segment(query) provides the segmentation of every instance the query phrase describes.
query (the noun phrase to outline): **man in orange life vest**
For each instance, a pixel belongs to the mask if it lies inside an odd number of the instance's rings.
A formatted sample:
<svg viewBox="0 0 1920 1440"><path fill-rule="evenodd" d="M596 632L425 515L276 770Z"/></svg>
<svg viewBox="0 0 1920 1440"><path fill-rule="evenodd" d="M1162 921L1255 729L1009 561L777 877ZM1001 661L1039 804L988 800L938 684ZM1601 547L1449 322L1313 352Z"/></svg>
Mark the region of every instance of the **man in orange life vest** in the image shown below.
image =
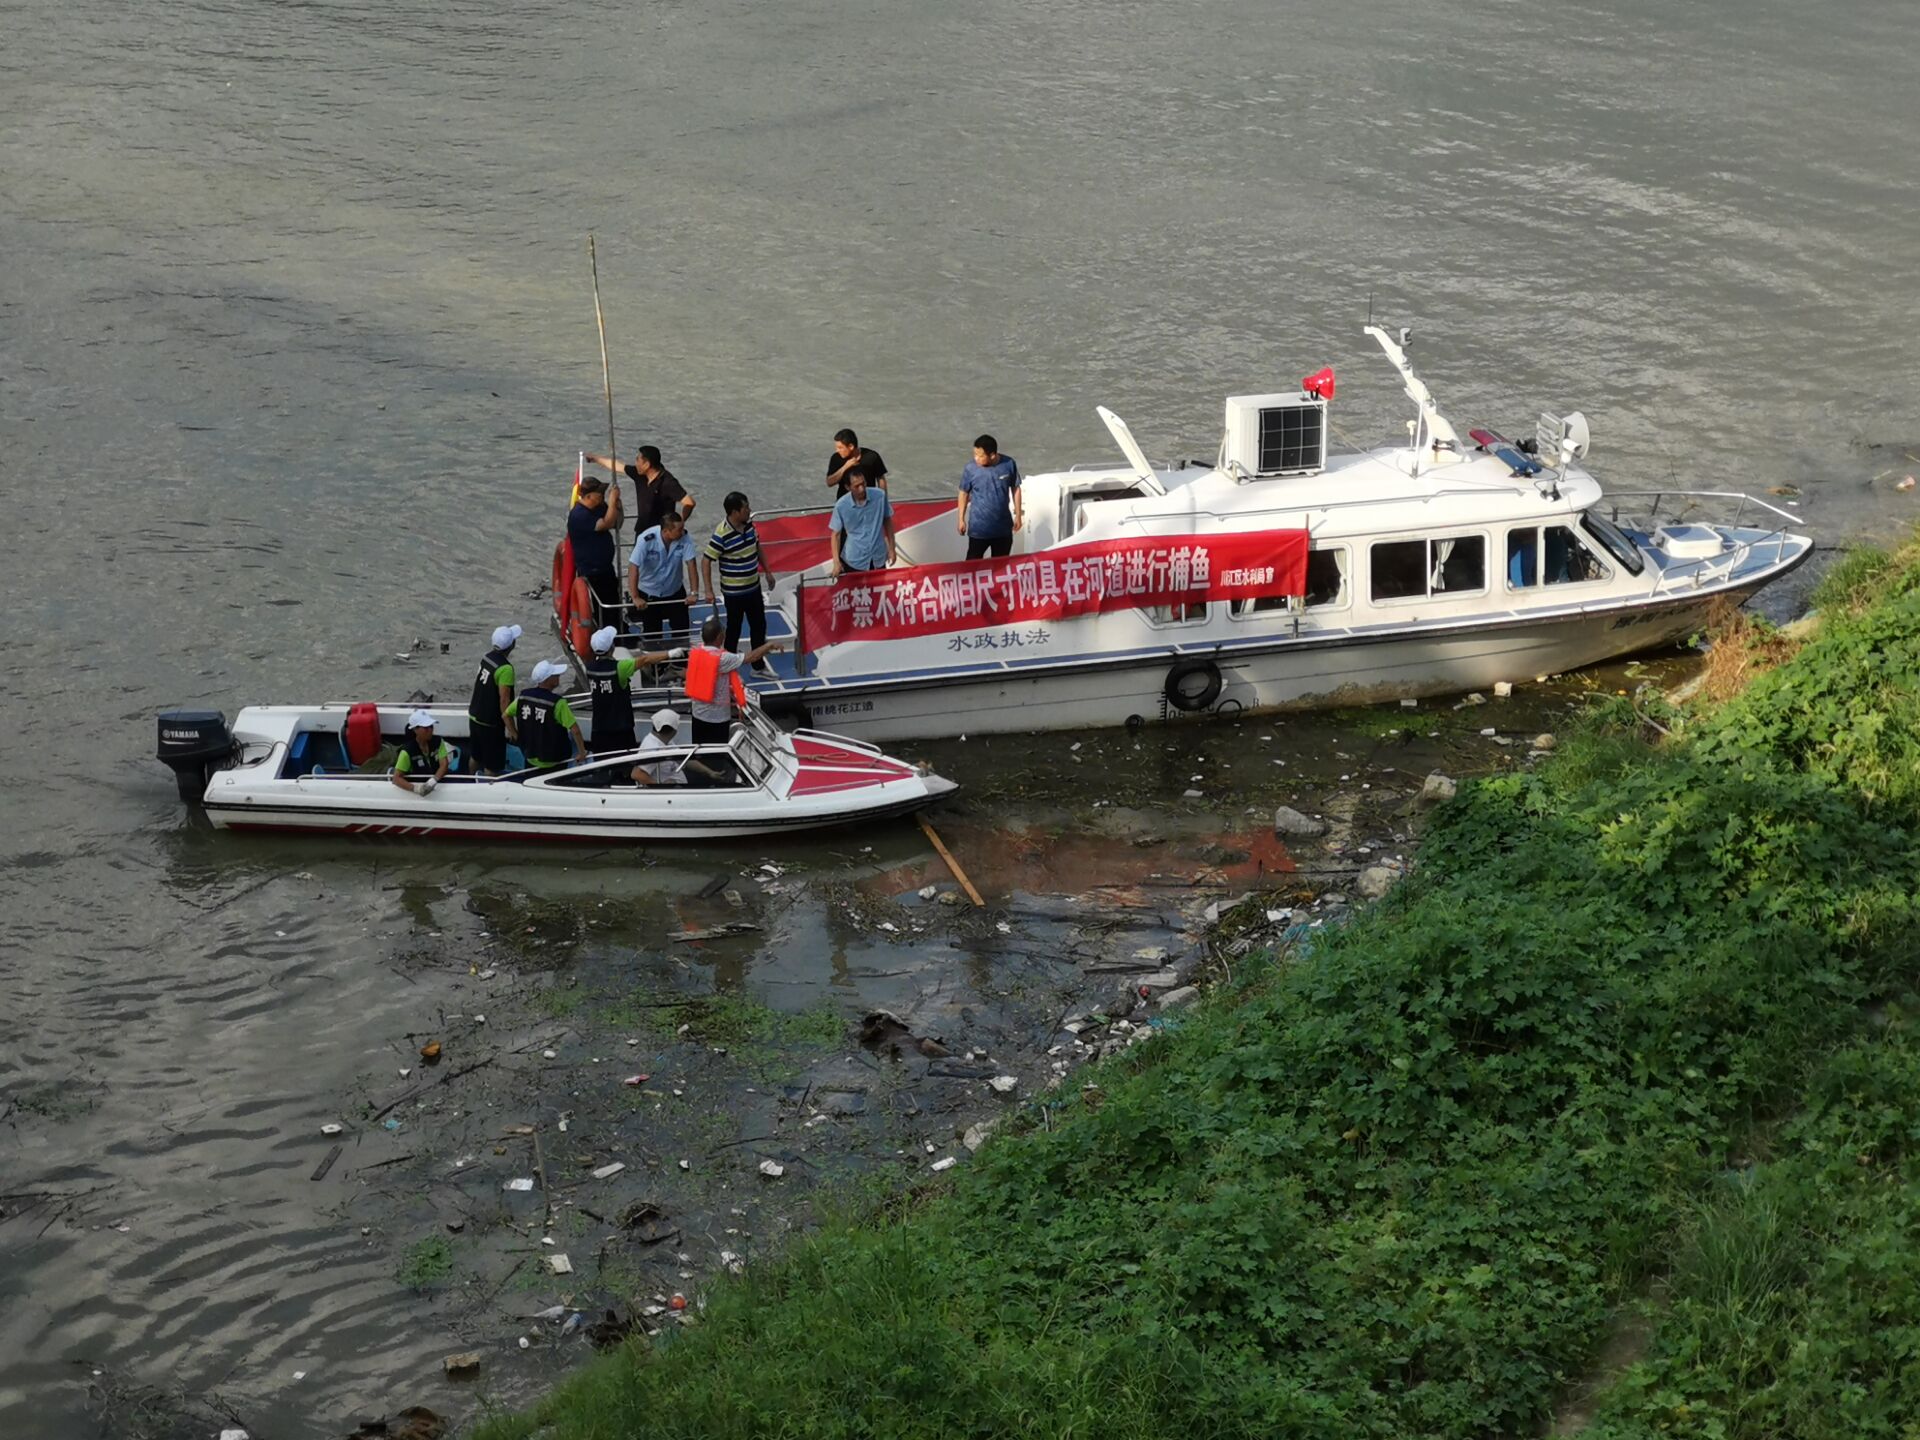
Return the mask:
<svg viewBox="0 0 1920 1440"><path fill-rule="evenodd" d="M701 627L701 644L692 647L687 656L686 692L690 701L693 744L725 744L729 739L734 706L746 704L746 692L740 673L743 666L757 664L767 653L789 647L787 640L773 640L759 645L744 655L722 648L726 627L718 616L710 616Z"/></svg>

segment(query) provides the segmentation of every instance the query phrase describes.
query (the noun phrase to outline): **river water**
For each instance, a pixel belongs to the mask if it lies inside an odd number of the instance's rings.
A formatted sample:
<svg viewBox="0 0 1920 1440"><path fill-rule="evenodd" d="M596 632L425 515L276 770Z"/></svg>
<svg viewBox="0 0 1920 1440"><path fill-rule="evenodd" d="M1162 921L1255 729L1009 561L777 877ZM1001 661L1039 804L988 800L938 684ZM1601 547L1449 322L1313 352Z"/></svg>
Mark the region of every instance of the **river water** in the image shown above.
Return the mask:
<svg viewBox="0 0 1920 1440"><path fill-rule="evenodd" d="M383 1410L437 1345L377 1254L312 1192L313 1130L433 996L392 958L433 919L419 898L478 881L541 891L562 864L510 856L221 842L188 822L152 752L154 713L174 705L458 692L494 623L543 628L538 587L575 450L607 443L584 235L597 232L621 449L652 439L712 516L728 487L768 505L814 498L832 431L850 423L889 458L900 496L943 492L982 428L1032 470L1110 455L1094 404L1117 408L1154 456L1212 454L1223 394L1278 388L1329 361L1340 368L1339 430L1368 441L1400 423L1407 405L1358 330L1368 312L1415 329L1414 360L1456 422L1524 426L1540 407L1587 412L1600 476L1619 486L1789 487L1824 541L1891 533L1920 501L1894 488L1920 442L1920 111L1911 5L1748 0L1366 4L666 0L653 4L423 0L0 0L0 489L9 523L1 583L13 683L0 711L0 1196L0 1257L0 1434L87 1434L94 1371L199 1395L225 1387L256 1397L279 1434L333 1434L344 1416Z"/></svg>

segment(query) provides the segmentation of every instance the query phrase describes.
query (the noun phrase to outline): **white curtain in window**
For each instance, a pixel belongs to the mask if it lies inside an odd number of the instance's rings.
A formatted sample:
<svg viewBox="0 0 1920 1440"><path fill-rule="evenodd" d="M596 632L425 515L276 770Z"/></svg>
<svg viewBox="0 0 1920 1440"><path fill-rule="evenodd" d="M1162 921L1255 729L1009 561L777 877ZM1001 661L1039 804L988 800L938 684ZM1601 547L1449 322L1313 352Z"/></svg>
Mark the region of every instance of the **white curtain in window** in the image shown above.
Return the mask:
<svg viewBox="0 0 1920 1440"><path fill-rule="evenodd" d="M1454 549L1456 541L1452 539L1432 541L1433 562L1430 577L1430 590L1439 591L1444 589L1443 576L1444 566Z"/></svg>

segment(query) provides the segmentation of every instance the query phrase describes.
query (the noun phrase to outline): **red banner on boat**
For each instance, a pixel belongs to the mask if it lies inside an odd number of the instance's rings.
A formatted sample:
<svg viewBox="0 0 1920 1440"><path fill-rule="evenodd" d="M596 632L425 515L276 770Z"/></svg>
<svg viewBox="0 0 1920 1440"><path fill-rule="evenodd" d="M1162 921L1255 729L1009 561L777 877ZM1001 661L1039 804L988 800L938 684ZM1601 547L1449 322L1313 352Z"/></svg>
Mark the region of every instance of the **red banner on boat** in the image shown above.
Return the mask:
<svg viewBox="0 0 1920 1440"><path fill-rule="evenodd" d="M1204 537L1146 537L1057 547L1035 555L945 563L852 574L804 589L804 643L809 651L847 640L888 640L1018 623L1059 620L1097 612L1304 593L1309 536L1305 530L1271 530Z"/></svg>

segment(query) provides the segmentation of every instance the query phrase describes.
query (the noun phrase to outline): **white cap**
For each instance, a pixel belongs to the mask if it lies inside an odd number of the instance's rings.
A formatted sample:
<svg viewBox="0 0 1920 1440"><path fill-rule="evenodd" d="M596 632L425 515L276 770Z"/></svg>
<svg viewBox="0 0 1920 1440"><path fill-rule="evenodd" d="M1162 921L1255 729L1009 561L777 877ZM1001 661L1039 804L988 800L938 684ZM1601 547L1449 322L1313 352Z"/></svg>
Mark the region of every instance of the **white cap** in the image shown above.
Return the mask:
<svg viewBox="0 0 1920 1440"><path fill-rule="evenodd" d="M414 710L409 716L407 722L409 729L426 728L433 728L436 722L431 712L423 708Z"/></svg>
<svg viewBox="0 0 1920 1440"><path fill-rule="evenodd" d="M532 684L539 685L551 678L564 675L568 668L564 661L541 661L536 664L532 673Z"/></svg>
<svg viewBox="0 0 1920 1440"><path fill-rule="evenodd" d="M604 654L612 649L618 632L615 626L606 626L592 634L590 641L592 649L597 653Z"/></svg>
<svg viewBox="0 0 1920 1440"><path fill-rule="evenodd" d="M515 625L505 625L496 628L492 633L492 646L497 649L508 649L523 635L522 627Z"/></svg>
<svg viewBox="0 0 1920 1440"><path fill-rule="evenodd" d="M666 729L679 729L681 724L680 717L672 708L664 708L652 714L650 722L652 729L656 732Z"/></svg>

